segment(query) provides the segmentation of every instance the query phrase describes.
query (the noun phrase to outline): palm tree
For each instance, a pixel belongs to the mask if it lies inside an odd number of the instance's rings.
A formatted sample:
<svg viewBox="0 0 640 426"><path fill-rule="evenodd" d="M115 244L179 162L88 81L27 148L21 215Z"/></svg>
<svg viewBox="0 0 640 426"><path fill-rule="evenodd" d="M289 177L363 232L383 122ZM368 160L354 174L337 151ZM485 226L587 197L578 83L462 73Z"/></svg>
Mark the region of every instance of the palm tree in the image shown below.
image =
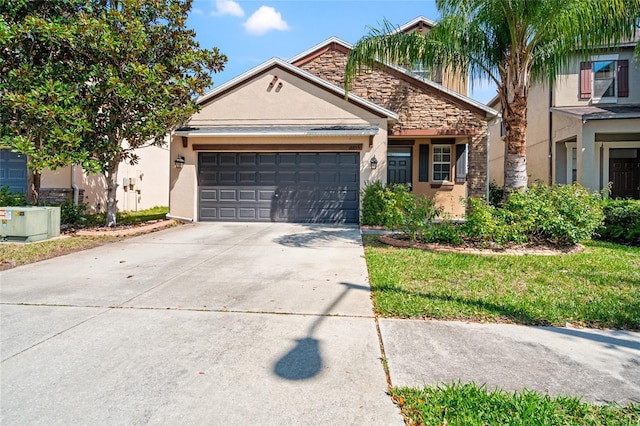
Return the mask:
<svg viewBox="0 0 640 426"><path fill-rule="evenodd" d="M558 72L566 69L575 55L586 56L595 49L611 47L622 40L632 38L640 23L640 0L435 0L442 15L441 20L426 35L417 31L405 34L387 22L379 29L372 28L369 34L358 41L349 55L345 72L345 88L349 90L358 73L365 69L371 69L380 61L401 64L419 64L429 70L441 65L448 71L469 75L472 82L477 79L489 80L496 84L502 112L507 147L505 159L505 188L508 192L525 189L527 184L526 149L527 103L531 83L552 83Z"/></svg>

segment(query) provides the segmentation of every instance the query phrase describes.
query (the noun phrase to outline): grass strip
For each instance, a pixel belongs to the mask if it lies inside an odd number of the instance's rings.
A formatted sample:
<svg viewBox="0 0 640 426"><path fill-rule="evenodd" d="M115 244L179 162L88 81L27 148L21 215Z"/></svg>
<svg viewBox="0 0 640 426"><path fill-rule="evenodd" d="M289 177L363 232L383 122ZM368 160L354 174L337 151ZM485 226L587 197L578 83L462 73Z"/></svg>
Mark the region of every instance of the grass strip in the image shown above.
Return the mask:
<svg viewBox="0 0 640 426"><path fill-rule="evenodd" d="M365 236L365 250L376 313L385 317L422 318L517 323L521 324L564 326L568 324L600 328L640 329L640 248L601 242L587 242L585 250L581 253L552 256L532 255L477 255L434 252L416 249L401 249L382 245L372 238Z"/></svg>
<svg viewBox="0 0 640 426"><path fill-rule="evenodd" d="M528 390L512 393L499 390L488 391L484 385L452 383L442 384L421 389L411 388L391 388L392 399L400 406L408 424L415 425L446 425L450 426L501 425L637 425L640 420L640 406L632 404L625 407L614 405L601 405L585 403L578 398L561 396L553 397Z"/></svg>
<svg viewBox="0 0 640 426"><path fill-rule="evenodd" d="M122 239L121 237L111 236L72 236L31 243L0 244L0 270L8 269L14 267L47 259L99 246L104 244Z"/></svg>

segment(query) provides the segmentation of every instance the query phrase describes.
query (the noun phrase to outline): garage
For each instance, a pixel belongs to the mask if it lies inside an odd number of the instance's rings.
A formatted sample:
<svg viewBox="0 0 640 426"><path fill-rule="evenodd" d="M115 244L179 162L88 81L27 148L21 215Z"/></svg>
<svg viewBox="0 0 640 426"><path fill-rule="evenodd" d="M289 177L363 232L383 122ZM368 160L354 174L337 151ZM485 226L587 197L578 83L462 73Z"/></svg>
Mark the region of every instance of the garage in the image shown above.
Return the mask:
<svg viewBox="0 0 640 426"><path fill-rule="evenodd" d="M198 200L200 221L261 221L305 223L359 223L360 152L277 152L199 152L198 157Z"/></svg>

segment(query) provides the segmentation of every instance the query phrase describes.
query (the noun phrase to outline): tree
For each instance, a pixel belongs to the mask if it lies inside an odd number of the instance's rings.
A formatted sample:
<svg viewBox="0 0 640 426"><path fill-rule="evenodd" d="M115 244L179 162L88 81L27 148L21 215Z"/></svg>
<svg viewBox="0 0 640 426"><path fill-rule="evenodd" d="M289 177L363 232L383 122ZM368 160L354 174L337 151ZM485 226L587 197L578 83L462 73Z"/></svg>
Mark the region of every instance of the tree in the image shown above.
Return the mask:
<svg viewBox="0 0 640 426"><path fill-rule="evenodd" d="M74 43L78 28L74 17L81 6L80 1L52 0L25 2L15 2L0 0L0 98L0 146L9 147L28 156L28 164L32 177L28 198L34 202L38 201L41 172L46 168L54 170L71 163L80 164L89 170L95 171L81 147L90 130L85 108L87 74L72 65L75 61Z"/></svg>
<svg viewBox="0 0 640 426"><path fill-rule="evenodd" d="M195 98L212 84L211 73L221 71L227 58L216 49L201 49L195 38L195 32L186 28L187 14L191 6L191 0L78 0L71 13L70 36L64 37L57 33L56 41L73 53L66 65L73 76L58 73L53 75L66 85L71 79L82 86L77 105L81 106L82 126L71 127L82 135L81 143L69 147L73 158L69 163L80 163L104 175L107 185L106 226L116 226L116 197L118 165L124 160L134 164L139 160L135 150L151 145L162 145L168 131L178 126L199 110ZM27 151L15 142L26 137L23 129L20 138L14 137L12 146ZM60 151L56 159L60 160L67 151ZM37 141L30 139L28 148L33 147ZM33 13L38 16L37 8Z"/></svg>
<svg viewBox="0 0 640 426"><path fill-rule="evenodd" d="M428 69L441 65L446 69L463 74L468 73L471 80L487 79L495 83L501 103L506 145L505 168L505 188L508 192L525 189L527 185L526 150L527 104L530 84L541 82L552 83L559 71L567 68L573 55L585 56L594 49L610 47L625 38L632 38L639 23L640 0L435 0L442 15L441 19L426 36L418 32L403 34L386 21L382 29L373 29L355 45L349 55L345 72L345 87L348 91L359 72L376 66L377 60L401 64L420 64Z"/></svg>

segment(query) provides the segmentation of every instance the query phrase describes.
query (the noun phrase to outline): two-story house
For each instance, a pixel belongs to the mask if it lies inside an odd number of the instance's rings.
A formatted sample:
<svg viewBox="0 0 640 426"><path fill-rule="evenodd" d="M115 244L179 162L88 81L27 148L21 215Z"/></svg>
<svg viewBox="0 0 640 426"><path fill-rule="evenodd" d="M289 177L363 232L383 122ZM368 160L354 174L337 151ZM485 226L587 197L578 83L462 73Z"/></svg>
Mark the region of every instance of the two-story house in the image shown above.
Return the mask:
<svg viewBox="0 0 640 426"><path fill-rule="evenodd" d="M595 52L587 58L575 57L565 73L559 74L552 86L540 85L532 87L529 95L527 121L527 155L529 182L537 180L549 183L563 184L576 182L594 191L610 188L612 197L640 199L640 63L634 56L634 49L640 38L640 30L633 41L619 44L616 48ZM496 123L490 130L490 177L501 186L503 179L504 146L500 124ZM495 97L488 105L500 110L499 101Z"/></svg>
<svg viewBox="0 0 640 426"><path fill-rule="evenodd" d="M265 221L359 223L360 192L369 183L375 181L411 184L414 192L432 197L452 218L464 216L466 196L485 196L487 189L487 123L498 115L496 111L466 96L466 83L453 75L383 63L358 77L345 100L344 69L352 45L333 37L287 60L273 58L209 92L198 100L202 108L184 127L174 132L171 144L171 160L177 160L170 177L170 216L197 221ZM434 23L422 16L401 27L399 31L428 31Z"/></svg>

